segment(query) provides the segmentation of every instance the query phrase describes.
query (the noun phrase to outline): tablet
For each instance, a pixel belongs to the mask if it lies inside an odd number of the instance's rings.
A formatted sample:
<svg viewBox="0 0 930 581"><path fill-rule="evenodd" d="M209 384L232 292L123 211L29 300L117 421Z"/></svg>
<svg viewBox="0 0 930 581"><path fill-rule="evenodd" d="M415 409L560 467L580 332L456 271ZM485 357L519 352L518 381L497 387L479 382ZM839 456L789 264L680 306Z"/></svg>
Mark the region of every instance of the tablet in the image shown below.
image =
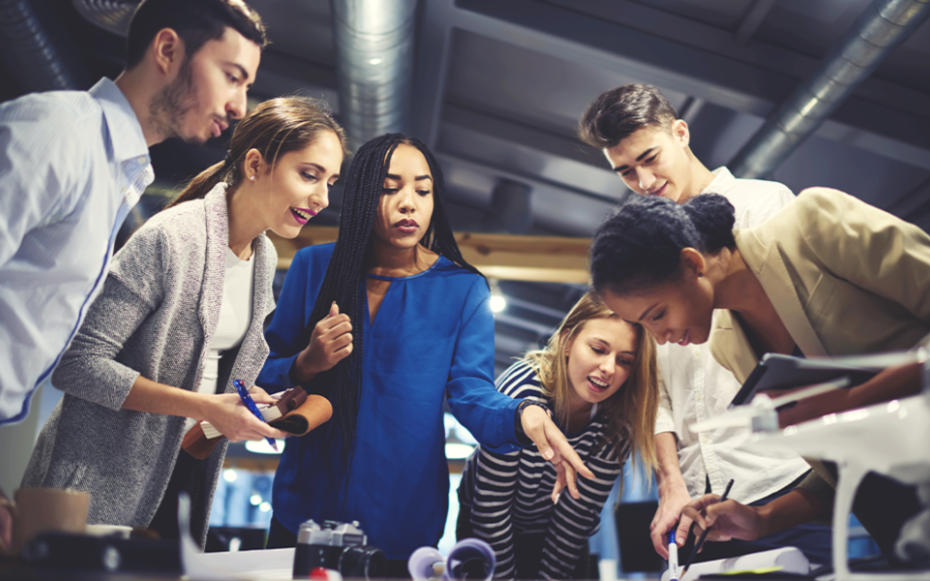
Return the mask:
<svg viewBox="0 0 930 581"><path fill-rule="evenodd" d="M729 405L730 408L751 402L756 393L772 390L788 390L848 377L849 381L848 387L854 387L872 378L878 372L873 369L867 369L838 364L827 360L817 360L772 353L764 355L757 366Z"/></svg>

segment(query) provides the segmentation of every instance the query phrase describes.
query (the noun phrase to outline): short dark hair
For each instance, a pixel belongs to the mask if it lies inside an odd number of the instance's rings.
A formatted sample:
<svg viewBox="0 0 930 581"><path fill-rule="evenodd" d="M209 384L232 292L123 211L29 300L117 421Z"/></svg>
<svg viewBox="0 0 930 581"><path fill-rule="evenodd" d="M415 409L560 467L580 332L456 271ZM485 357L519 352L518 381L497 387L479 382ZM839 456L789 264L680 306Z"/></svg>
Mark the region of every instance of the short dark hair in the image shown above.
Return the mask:
<svg viewBox="0 0 930 581"><path fill-rule="evenodd" d="M159 30L166 28L173 29L183 41L187 61L191 58L207 41L221 39L227 27L235 30L263 49L267 43L264 24L258 14L241 0L143 0L136 9L131 20L126 44L126 70L131 69L141 62L148 47Z"/></svg>
<svg viewBox="0 0 930 581"><path fill-rule="evenodd" d="M716 194L701 194L680 205L666 198L654 196L631 196L598 229L592 241L589 259L593 287L599 294L608 291L620 295L642 291L678 279L681 249L692 247L707 255L717 254L724 248L735 248L733 229L735 218L733 205L724 197Z"/></svg>
<svg viewBox="0 0 930 581"><path fill-rule="evenodd" d="M578 127L578 136L584 143L599 149L610 149L638 130L648 126L665 127L678 118L677 111L663 94L654 86L643 84L628 84L603 93L589 105L581 117Z"/></svg>

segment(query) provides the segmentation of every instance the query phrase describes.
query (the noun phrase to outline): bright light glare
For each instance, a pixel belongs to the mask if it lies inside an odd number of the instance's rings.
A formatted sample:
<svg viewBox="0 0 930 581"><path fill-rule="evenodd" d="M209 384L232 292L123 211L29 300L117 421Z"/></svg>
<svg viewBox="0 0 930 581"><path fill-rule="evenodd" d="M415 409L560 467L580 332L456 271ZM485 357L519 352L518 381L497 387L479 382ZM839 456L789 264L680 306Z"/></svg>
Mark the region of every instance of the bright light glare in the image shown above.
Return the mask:
<svg viewBox="0 0 930 581"><path fill-rule="evenodd" d="M464 459L469 457L474 449L474 447L466 444L452 443L445 444L446 459Z"/></svg>
<svg viewBox="0 0 930 581"><path fill-rule="evenodd" d="M265 439L258 441L246 441L245 446L246 450L253 453L262 454L280 454L283 450L286 442L282 439L276 439L278 451L276 452Z"/></svg>
<svg viewBox="0 0 930 581"><path fill-rule="evenodd" d="M226 469L223 474L225 481L231 483L237 480L237 474L235 470L231 469Z"/></svg>
<svg viewBox="0 0 930 581"><path fill-rule="evenodd" d="M501 312L506 308L507 304L506 300L503 296L499 295L492 295L489 300L489 304L492 312Z"/></svg>
<svg viewBox="0 0 930 581"><path fill-rule="evenodd" d="M261 504L262 500L261 496L258 493L254 494L250 497L250 502L253 506L257 506Z"/></svg>
<svg viewBox="0 0 930 581"><path fill-rule="evenodd" d="M381 58L373 58L369 60L369 63L372 65L377 65L381 64L382 60Z"/></svg>
<svg viewBox="0 0 930 581"><path fill-rule="evenodd" d="M270 503L266 502L262 502L259 506L259 510L262 512L266 513L270 511L272 507L271 507Z"/></svg>

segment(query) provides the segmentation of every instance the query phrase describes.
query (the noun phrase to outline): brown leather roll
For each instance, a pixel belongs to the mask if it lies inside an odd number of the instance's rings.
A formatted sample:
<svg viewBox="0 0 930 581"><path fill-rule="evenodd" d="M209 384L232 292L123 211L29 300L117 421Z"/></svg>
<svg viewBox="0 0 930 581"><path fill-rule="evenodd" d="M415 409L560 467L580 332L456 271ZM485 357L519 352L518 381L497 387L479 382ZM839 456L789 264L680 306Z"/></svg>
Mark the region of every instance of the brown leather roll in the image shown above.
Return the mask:
<svg viewBox="0 0 930 581"><path fill-rule="evenodd" d="M300 405L283 416L269 423L271 426L296 436L303 436L330 419L333 411L331 403L323 396L314 394L308 396ZM199 421L185 434L182 444L182 449L197 459L205 459L211 454L223 437L208 439L205 435Z"/></svg>

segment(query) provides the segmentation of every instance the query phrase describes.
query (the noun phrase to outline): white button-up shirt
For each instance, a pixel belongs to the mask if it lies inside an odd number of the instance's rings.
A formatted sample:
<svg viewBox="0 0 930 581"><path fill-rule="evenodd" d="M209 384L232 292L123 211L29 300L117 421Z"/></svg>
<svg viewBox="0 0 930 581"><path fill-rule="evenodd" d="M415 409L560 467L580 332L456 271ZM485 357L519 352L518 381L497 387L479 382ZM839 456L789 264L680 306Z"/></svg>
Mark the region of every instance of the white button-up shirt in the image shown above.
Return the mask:
<svg viewBox="0 0 930 581"><path fill-rule="evenodd" d="M659 373L660 400L655 433L674 432L678 440L678 456L682 474L690 495L696 497L704 494L707 479L714 493L721 494L730 478L735 481L729 497L747 503L763 498L783 488L809 469L807 462L792 452L762 454L742 447L749 433L748 428L723 428L698 434L690 430L691 424L723 413L741 387L733 375L715 361L707 344L682 346L666 342L656 350ZM795 197L785 185L776 182L735 178L724 166L714 171L715 178L702 193L715 193L725 196L735 207L736 229L757 226L792 201Z"/></svg>
<svg viewBox="0 0 930 581"><path fill-rule="evenodd" d="M88 91L61 91L31 94L0 105L0 424L24 418L32 392L48 377L80 325L88 307L105 280L116 234L129 211L155 177L141 126L127 99L113 82L104 78Z"/></svg>

